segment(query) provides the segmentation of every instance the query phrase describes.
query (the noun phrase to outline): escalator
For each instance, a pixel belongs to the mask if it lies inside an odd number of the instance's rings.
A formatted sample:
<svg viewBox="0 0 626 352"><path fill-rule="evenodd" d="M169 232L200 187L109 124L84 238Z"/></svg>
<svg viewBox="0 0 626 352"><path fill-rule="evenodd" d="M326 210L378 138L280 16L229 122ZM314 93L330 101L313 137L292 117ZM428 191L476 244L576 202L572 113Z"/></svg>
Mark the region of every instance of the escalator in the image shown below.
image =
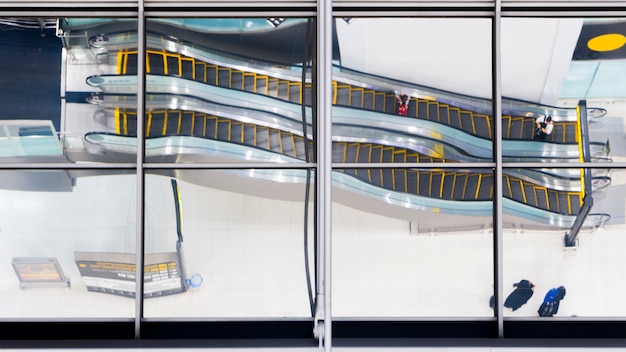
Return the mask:
<svg viewBox="0 0 626 352"><path fill-rule="evenodd" d="M305 155L304 138L300 135L279 129L238 121L201 112L173 109L153 110L146 113L145 124L146 128L145 132L148 139L172 136L185 136L209 139L252 147L306 161ZM490 201L493 197L493 173L442 169L396 168L344 168L336 170L366 183L392 191L443 200L464 201ZM547 211L564 215L573 215L577 213L582 203L580 192L576 190L558 190L536 184L524 178L513 175L503 175L504 196L516 202ZM416 163L455 162L451 160L439 159L405 148L373 143L345 142L334 141L332 145L332 157L334 163ZM137 113L131 109L116 109L116 134L136 137Z"/></svg>
<svg viewBox="0 0 626 352"><path fill-rule="evenodd" d="M238 66L226 65L172 52L149 49L146 59L146 68L150 76L168 76L196 82L206 85L271 97L299 105L311 101L311 82L302 82L302 74L291 68L260 67L244 64ZM211 139L244 145L304 160L304 137L278 128L271 128L192 110L156 110L148 111L145 123L147 137L188 136ZM384 168L364 169L356 167L340 169L342 173L375 186L398 192L445 200L474 201L487 201L493 198L493 174L459 170L407 169ZM409 105L409 119L428 121L452 128L481 139L490 140L493 121L488 110L472 109L467 105L455 106L433 97L429 99L413 97ZM572 181L568 189L554 189L514 175L504 175L503 180L505 198L548 212L569 216L577 214L581 206L580 179ZM405 148L378 143L334 141L333 146L333 163L373 163L452 162L457 159L446 160ZM375 89L375 84L354 84L349 79L333 81L333 104L337 107L395 115L395 93L389 89ZM527 142L533 138L534 118L513 114L503 116L504 140ZM577 151L576 120L562 119L556 122L551 142L557 145L572 145ZM136 76L137 51L123 49L118 52L118 75ZM118 109L117 134L133 136L132 126L136 125L136 116L130 109ZM398 119L407 119L407 117L391 116Z"/></svg>
<svg viewBox="0 0 626 352"><path fill-rule="evenodd" d="M158 75L171 75L197 81L216 86L271 96L298 104L304 101L310 102L311 82L305 82L303 89L299 76L286 74L273 74L269 72L258 72L225 66L215 63L210 63L184 55L165 51L148 50L146 60L147 73ZM407 117L436 122L491 141L493 120L489 110L477 111L468 107L459 107L432 97L430 99L411 97ZM396 114L396 96L393 90L374 87L373 83L366 87L336 80L333 83L333 105L375 111L388 114ZM519 115L502 115L503 140L518 140L528 141L534 139L534 117ZM576 144L576 121L555 120L553 132L545 141L563 144ZM129 50L121 50L118 54L118 73L124 75L136 75L137 59L137 51ZM341 78L345 75L335 75Z"/></svg>

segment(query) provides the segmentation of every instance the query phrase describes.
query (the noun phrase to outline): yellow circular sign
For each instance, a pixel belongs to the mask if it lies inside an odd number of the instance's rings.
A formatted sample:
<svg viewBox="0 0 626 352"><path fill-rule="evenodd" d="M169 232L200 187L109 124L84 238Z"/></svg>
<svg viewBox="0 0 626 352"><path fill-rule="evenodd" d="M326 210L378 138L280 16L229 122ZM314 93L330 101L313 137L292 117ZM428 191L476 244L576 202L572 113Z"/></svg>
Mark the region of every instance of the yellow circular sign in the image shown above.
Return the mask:
<svg viewBox="0 0 626 352"><path fill-rule="evenodd" d="M626 44L626 37L621 34L611 33L613 34L606 34L595 37L589 40L587 44L588 48L592 50L600 52L604 52L616 50L620 48Z"/></svg>

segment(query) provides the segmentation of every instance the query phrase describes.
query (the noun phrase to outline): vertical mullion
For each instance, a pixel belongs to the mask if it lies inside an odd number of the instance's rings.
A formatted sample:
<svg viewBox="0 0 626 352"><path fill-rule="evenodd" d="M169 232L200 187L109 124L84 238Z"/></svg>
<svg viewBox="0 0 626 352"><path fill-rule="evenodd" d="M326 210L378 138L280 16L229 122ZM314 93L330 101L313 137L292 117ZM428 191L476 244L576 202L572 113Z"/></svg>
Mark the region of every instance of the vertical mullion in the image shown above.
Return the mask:
<svg viewBox="0 0 626 352"><path fill-rule="evenodd" d="M503 315L504 311L503 302L503 241L502 218L503 177L502 158L502 108L501 101L502 97L501 84L501 31L502 27L501 20L501 0L495 0L495 9L492 27L492 73L493 94L492 101L494 102L493 109L493 119L494 123L491 127L493 128L493 154L495 165L494 185L495 191L493 199L494 216L493 220L494 258L494 279L495 295L494 310L496 315L497 327L497 335L499 339L504 337Z"/></svg>
<svg viewBox="0 0 626 352"><path fill-rule="evenodd" d="M135 307L134 334L136 339L141 339L141 324L143 316L143 288L144 266L144 197L145 186L144 181L145 140L143 125L145 117L145 91L146 43L146 22L144 8L144 0L138 0L137 37L138 42L137 83L137 144L136 167L136 180L137 184L136 199L136 246Z"/></svg>

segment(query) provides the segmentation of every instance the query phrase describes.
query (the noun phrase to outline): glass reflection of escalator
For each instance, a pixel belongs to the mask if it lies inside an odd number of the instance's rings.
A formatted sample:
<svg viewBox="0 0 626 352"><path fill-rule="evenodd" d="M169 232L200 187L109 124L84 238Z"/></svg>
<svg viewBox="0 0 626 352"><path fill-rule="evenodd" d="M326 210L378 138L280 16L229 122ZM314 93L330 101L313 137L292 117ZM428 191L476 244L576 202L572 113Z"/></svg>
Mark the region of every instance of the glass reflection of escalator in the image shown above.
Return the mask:
<svg viewBox="0 0 626 352"><path fill-rule="evenodd" d="M158 75L171 75L202 82L212 85L266 95L299 104L304 100L310 103L311 83L305 83L305 87L301 90L301 82L287 76L272 75L267 72L257 72L210 63L180 54L164 51L149 50L146 59L147 73ZM407 117L437 122L485 139L492 139L493 118L489 114L459 107L438 100L412 97L410 101ZM333 81L333 105L370 110L395 115L396 99L393 91ZM526 116L502 115L503 136L504 140L534 140L534 118ZM546 141L565 144L576 144L576 121L555 121L553 132ZM137 52L123 50L118 53L118 73L136 75Z"/></svg>
<svg viewBox="0 0 626 352"><path fill-rule="evenodd" d="M150 111L146 114L145 125L146 138L153 138L171 136L189 136L239 144L289 156L301 160L305 160L304 138L299 135L281 130L193 111L163 109ZM445 200L468 201L490 201L493 197L493 173L444 169L439 170L411 168L344 168L339 171L372 185L398 192ZM551 189L512 175L503 175L504 196L514 201L547 211L565 215L574 215L578 213L581 203L580 192ZM454 162L450 160L437 159L405 148L373 143L343 142L334 141L332 156L334 163L411 163ZM133 110L119 109L117 114L116 133L128 136L136 136L137 113Z"/></svg>

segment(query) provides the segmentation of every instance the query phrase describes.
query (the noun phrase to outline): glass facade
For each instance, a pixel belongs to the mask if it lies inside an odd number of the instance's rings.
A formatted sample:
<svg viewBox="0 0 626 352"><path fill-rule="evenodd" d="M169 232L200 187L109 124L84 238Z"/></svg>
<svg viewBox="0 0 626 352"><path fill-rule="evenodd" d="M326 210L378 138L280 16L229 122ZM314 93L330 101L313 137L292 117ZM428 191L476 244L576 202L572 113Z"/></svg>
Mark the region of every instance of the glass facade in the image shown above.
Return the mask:
<svg viewBox="0 0 626 352"><path fill-rule="evenodd" d="M414 0L409 12L398 14L399 6L357 8L349 1L337 1L329 13L321 3L290 2L295 8L260 2L253 10L238 3L217 13L212 1L197 1L164 12L162 4L85 4L85 9L43 1L3 10L0 23L0 60L6 72L0 95L5 103L0 118L0 239L2 245L0 325L8 328L0 338L29 339L28 327L38 323L47 328L37 338L92 339L108 337L123 339L201 338L301 339L313 347L319 339L329 348L334 338L416 338L621 337L626 324L626 305L606 296L625 287L623 246L625 150L621 146L625 131L626 14L612 6L591 15L583 4L572 5L568 12L530 1L521 5L462 1L435 8Z"/></svg>

